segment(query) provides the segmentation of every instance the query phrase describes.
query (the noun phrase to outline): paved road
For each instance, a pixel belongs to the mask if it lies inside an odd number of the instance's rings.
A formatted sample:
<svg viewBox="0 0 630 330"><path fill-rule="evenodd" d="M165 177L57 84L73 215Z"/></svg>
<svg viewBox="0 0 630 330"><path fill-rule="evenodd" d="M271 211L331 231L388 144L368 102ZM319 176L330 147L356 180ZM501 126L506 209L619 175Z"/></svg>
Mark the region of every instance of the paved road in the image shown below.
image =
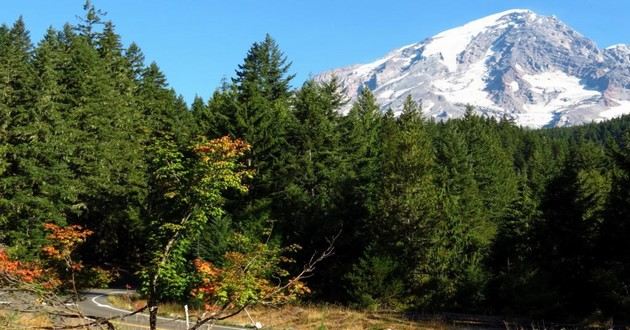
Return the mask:
<svg viewBox="0 0 630 330"><path fill-rule="evenodd" d="M106 290L96 289L83 292L84 299L78 303L78 307L84 314L99 317L111 317L129 314L130 311L111 306L107 300L107 295L120 294L125 294L128 292L117 290ZM112 322L119 328L127 330L142 330L149 329L148 314L144 313L135 315L119 320ZM162 317L158 317L158 329L163 330L185 330L187 329L185 320ZM246 328L214 325L213 327L203 326L202 330L210 329L217 330L242 330Z"/></svg>

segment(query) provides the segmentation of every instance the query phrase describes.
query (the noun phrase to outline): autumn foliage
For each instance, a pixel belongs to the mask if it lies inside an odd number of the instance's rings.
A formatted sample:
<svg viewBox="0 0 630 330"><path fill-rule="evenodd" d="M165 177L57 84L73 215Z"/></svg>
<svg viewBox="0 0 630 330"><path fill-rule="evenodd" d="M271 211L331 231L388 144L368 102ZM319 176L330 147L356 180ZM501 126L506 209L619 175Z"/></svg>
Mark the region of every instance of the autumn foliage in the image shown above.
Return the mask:
<svg viewBox="0 0 630 330"><path fill-rule="evenodd" d="M76 225L63 227L48 223L44 225L46 230L51 231L47 237L49 244L44 246L42 250L44 258L36 262L25 262L12 259L5 249L0 249L0 283L4 286L38 285L46 289L52 289L58 287L62 282L59 272L49 266L48 261L56 262L61 261L68 271L77 271L83 268L81 262L74 262L71 257L72 252L93 233Z"/></svg>
<svg viewBox="0 0 630 330"><path fill-rule="evenodd" d="M83 268L82 263L73 261L71 255L74 250L90 236L93 232L78 225L72 225L65 227L58 226L51 223L44 224L44 228L50 232L47 237L50 243L42 248L43 253L50 259L64 262L68 268L77 271Z"/></svg>
<svg viewBox="0 0 630 330"><path fill-rule="evenodd" d="M235 234L232 241L240 247L224 254L221 268L211 262L199 259L194 260L194 265L199 279L196 287L191 291L192 295L203 307L207 313L225 314L252 304L270 304L275 305L290 302L311 291L299 278L289 278L289 273L282 267L288 263L293 263L292 259L282 255L296 250L297 246L282 248L277 247L265 242L257 242L243 235Z"/></svg>
<svg viewBox="0 0 630 330"><path fill-rule="evenodd" d="M7 282L12 281L30 283L37 281L43 277L44 271L42 268L38 267L33 264L21 262L10 258L6 250L0 248L0 277L2 278L1 282Z"/></svg>
<svg viewBox="0 0 630 330"><path fill-rule="evenodd" d="M251 149L251 146L241 139L234 139L228 136L225 136L220 138L215 139L199 144L194 147L194 151L198 154L208 155L206 156L209 157L213 155L221 159L233 159L241 156ZM208 162L211 158L205 158L204 161Z"/></svg>

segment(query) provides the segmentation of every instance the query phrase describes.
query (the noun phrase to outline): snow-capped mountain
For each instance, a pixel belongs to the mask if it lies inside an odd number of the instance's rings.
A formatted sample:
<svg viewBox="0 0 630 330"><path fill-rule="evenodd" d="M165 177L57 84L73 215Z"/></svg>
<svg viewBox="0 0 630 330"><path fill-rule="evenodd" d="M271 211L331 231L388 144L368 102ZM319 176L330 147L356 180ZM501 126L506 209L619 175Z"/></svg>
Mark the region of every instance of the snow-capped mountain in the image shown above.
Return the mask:
<svg viewBox="0 0 630 330"><path fill-rule="evenodd" d="M459 27L445 31L423 41L397 49L375 62L333 70L316 76L315 80L326 80L337 75L352 101L363 87L370 88L383 108L399 111L407 94L422 102L424 113L438 119L462 116L465 104L471 104L483 115L512 118L520 125L531 127L563 126L604 120L630 113L630 46L619 44L600 50L595 43L576 32L555 17L541 16L529 10L516 9L499 13L476 20ZM343 111L349 110L349 104Z"/></svg>

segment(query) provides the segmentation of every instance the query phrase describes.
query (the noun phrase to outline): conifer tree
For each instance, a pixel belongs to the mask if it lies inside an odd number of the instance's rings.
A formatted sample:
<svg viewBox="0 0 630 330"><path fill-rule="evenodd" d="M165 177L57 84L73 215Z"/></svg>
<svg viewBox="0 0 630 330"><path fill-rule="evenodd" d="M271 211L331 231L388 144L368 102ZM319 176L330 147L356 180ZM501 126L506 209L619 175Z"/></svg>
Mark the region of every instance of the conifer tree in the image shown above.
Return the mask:
<svg viewBox="0 0 630 330"><path fill-rule="evenodd" d="M274 39L267 35L263 41L254 43L249 50L242 64L240 64L230 85L225 85L219 93L215 93L209 106L210 114L219 122L226 121L225 130L232 136L242 138L252 145L247 164L256 168L257 173L246 202L237 202L239 211L235 212L235 218L242 225L249 226L258 230L262 229L264 221L277 220L278 210L282 208L277 202L286 187L289 174L284 157L290 154L290 144L288 140L288 132L295 121L290 109L290 98L292 94L290 85L293 75L288 74L290 65ZM217 106L222 109L216 112ZM214 131L222 131L215 127Z"/></svg>
<svg viewBox="0 0 630 330"><path fill-rule="evenodd" d="M206 112L202 113L197 120L201 130L201 134L214 137L218 137L228 135L236 136L236 123L233 119L236 112L238 102L236 96L236 91L233 85L224 80L219 88L213 94L208 103Z"/></svg>
<svg viewBox="0 0 630 330"><path fill-rule="evenodd" d="M454 308L480 303L483 288L487 279L484 267L484 262L496 227L484 214L483 202L480 198L479 187L475 179L473 160L464 133L457 128L456 123L449 122L442 127L441 134L436 147L438 167L436 181L438 188L437 218L431 237L430 248L427 252L426 263L420 264L414 272L416 286L414 288L420 298L416 303L420 305L440 306Z"/></svg>
<svg viewBox="0 0 630 330"><path fill-rule="evenodd" d="M388 270L389 274L380 278L389 282L372 284L377 287L390 288L383 291L388 295L378 297L379 292L361 292L362 297L370 296L374 300L391 304L397 300L399 304L410 302L409 292L398 290L397 295L391 296L400 283L390 280L394 274L411 274L417 266L424 263L436 218L437 192L434 185L434 156L431 138L427 131L427 125L423 120L420 106L408 96L399 119L395 119L390 111L384 117L382 127L382 153L381 158L382 174L376 214L371 221L373 244L366 252L376 252L376 255L365 255L360 261L364 263L369 259L375 265L380 265L379 269L385 274L386 265L395 266ZM410 279L397 275L398 279L406 281ZM396 260L395 264L385 262L385 260ZM410 286L408 281L405 286Z"/></svg>
<svg viewBox="0 0 630 330"><path fill-rule="evenodd" d="M301 195L301 197L295 196L304 203L329 209L334 201L334 197L329 195L335 188L335 172L340 160L340 131L338 126L339 116L336 111L340 105L338 101L335 88L329 89L330 84L334 82L320 84L311 80L306 82L296 94L294 105L294 114L298 122L296 128L291 134L293 138L293 148L295 152L292 166L294 167L293 172L297 175L292 180L293 192Z"/></svg>
<svg viewBox="0 0 630 330"><path fill-rule="evenodd" d="M539 317L545 305L551 303L545 299L549 296L541 293L548 291L545 279L546 274L540 270L535 258L536 251L540 251L535 230L544 220L539 201L535 197L527 183L527 179L523 177L520 181L518 195L513 199L498 225L496 238L493 243L489 262L492 274L488 289L489 300L496 304L496 308L504 313L516 315L520 314L522 309L528 310L532 317Z"/></svg>
<svg viewBox="0 0 630 330"><path fill-rule="evenodd" d="M609 315L621 318L629 317L627 311L630 306L630 294L624 289L627 285L627 280L630 273L630 249L627 243L627 239L630 234L630 193L628 189L630 185L630 133L625 133L619 144L611 148L611 154L615 164L615 168L612 172L611 188L605 211L605 217L601 227L600 235L597 240L600 262L594 273L598 286L597 299L600 303L600 307Z"/></svg>
<svg viewBox="0 0 630 330"><path fill-rule="evenodd" d="M32 63L32 46L29 35L21 17L9 28L3 26L0 30L0 76L0 114L5 120L0 126L0 153L4 161L2 166L4 174L0 179L3 188L0 194L0 222L3 226L4 235L12 244L23 245L22 255L28 253L31 243L35 240L42 237L41 231L35 230L30 234L28 228L37 224L36 219L42 215L36 211L42 209L38 205L30 196L29 189L37 189L42 184L26 176L26 182L18 180L29 165L20 156L20 151L17 145L30 142L31 136L22 128L29 124L33 111L33 105L35 94L35 75ZM26 191L22 190L24 186Z"/></svg>
<svg viewBox="0 0 630 330"><path fill-rule="evenodd" d="M143 70L141 79L137 93L143 114L148 118L150 131L152 136L172 136L176 138L178 144L183 146L187 144L189 140L191 132L192 117L188 111L186 106L182 99L178 97L173 89L168 88L168 84L165 76L156 63L152 63Z"/></svg>
<svg viewBox="0 0 630 330"><path fill-rule="evenodd" d="M343 102L336 80L320 83L309 80L297 91L293 103L293 112L297 122L290 130L291 149L283 157L288 174L285 192L278 200L279 205L284 206L277 213L281 221L278 226L284 240L288 242L299 242L304 251L318 250L327 244L326 238L335 236L343 226L341 185L344 171L342 162L343 156L341 143L340 116L337 111ZM325 281L312 281L312 287L318 294L324 294L330 287L333 278L341 276L337 267L332 265L321 271L319 278ZM307 252L298 256L300 261L308 261L311 255Z"/></svg>
<svg viewBox="0 0 630 330"><path fill-rule="evenodd" d="M381 116L379 107L373 94L368 88L363 88L357 99L345 119L345 130L346 152L348 156L348 163L351 164L351 170L350 179L357 183L355 190L353 193L358 208L362 208L366 216L368 211L373 209L376 195L378 180L377 180L380 170L381 140L380 142Z"/></svg>
<svg viewBox="0 0 630 330"><path fill-rule="evenodd" d="M290 65L274 39L267 34L264 41L254 43L247 53L243 63L239 65L236 75L232 80L235 89L236 107L230 117L233 129L232 134L243 138L253 145L252 155L252 165L256 167L258 171L257 179L259 188L267 192L277 192L280 187L275 187L273 171L278 169L277 157L288 147L287 140L287 131L292 122L291 113L289 112L290 82L295 75L288 74Z"/></svg>
<svg viewBox="0 0 630 330"><path fill-rule="evenodd" d="M372 230L370 220L376 213L381 171L381 132L384 120L374 96L368 88L364 88L359 95L348 114L341 121L342 138L343 142L341 152L345 155L341 158L340 171L339 197L338 202L341 207L339 216L342 220L342 234L339 247L339 261L335 268L336 274L340 274L350 283L334 282L326 289L332 292L340 292L345 284L346 288L350 287L349 292L352 296L352 286L356 286L358 278L352 277L353 265L363 254L370 243Z"/></svg>
<svg viewBox="0 0 630 330"><path fill-rule="evenodd" d="M130 69L128 72L130 75L130 79L134 80L138 84L142 78L142 74L144 70L145 66L144 62L145 58L140 48L137 44L132 42L129 46L124 52L124 56L126 61L129 65Z"/></svg>
<svg viewBox="0 0 630 330"><path fill-rule="evenodd" d="M103 11L96 8L90 0L86 0L83 5L84 15L86 16L79 17L80 23L74 28L79 34L85 38L89 45L93 45L100 36L101 35L99 26L103 24L101 16L107 14Z"/></svg>

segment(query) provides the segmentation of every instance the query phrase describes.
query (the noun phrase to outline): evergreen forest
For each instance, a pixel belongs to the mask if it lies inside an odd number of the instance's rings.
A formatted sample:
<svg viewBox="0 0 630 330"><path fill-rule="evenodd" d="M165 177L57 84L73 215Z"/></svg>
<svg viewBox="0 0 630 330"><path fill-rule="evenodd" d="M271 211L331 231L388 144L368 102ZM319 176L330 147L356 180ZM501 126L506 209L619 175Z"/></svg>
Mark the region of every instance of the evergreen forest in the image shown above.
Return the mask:
<svg viewBox="0 0 630 330"><path fill-rule="evenodd" d="M288 273L299 272L315 251L323 251L334 237L334 254L322 261L305 283L311 293L300 297L303 301L340 304L358 308L426 313L455 312L581 321L593 315L630 321L630 117L575 127L536 130L519 127L507 119L481 117L469 106L464 117L441 122L423 116L422 101L408 98L401 112L382 111L368 88L364 88L348 113L338 111L347 103L339 81L308 81L296 87L289 58L269 34L253 44L232 76L207 98L197 97L190 105L171 87L157 63L145 63L141 48L137 44L123 45L114 24L89 5L78 23L50 29L34 44L22 19L0 27L0 244L14 259L37 261L47 240L46 222L62 227L78 225L92 232L74 256L84 265L78 280L85 286L147 286L146 264L164 233L155 227L183 214L195 198L206 198L208 210L193 230L185 231L161 277L159 301L186 301L195 282L193 259L198 258L222 265L226 253L240 244L263 241L276 247L293 246L292 262L285 266ZM206 181L192 170L195 145L227 136L247 143L242 161L247 170L240 188L227 177L222 194L204 196L198 186Z"/></svg>

